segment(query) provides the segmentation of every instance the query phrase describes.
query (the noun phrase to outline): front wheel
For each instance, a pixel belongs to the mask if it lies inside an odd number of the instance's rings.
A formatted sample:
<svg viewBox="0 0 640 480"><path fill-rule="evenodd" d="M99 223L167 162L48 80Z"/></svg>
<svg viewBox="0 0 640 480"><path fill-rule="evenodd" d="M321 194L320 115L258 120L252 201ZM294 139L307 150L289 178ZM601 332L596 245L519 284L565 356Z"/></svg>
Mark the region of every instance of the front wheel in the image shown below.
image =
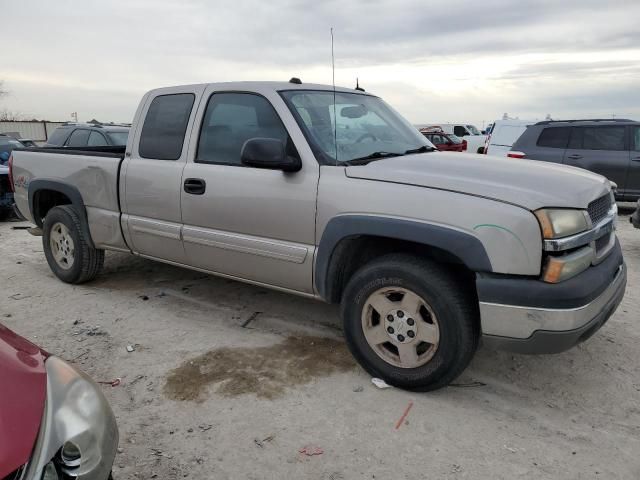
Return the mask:
<svg viewBox="0 0 640 480"><path fill-rule="evenodd" d="M391 385L406 389L425 391L445 387L466 368L477 348L479 333L476 309L472 297L455 277L439 265L421 258L402 254L395 254L383 257L363 267L355 273L348 283L343 296L342 309L345 336L350 350L365 370L373 376L381 378Z"/></svg>
<svg viewBox="0 0 640 480"><path fill-rule="evenodd" d="M104 250L97 249L90 246L82 228L81 218L75 207L68 205L53 207L46 215L43 225L43 246L46 259L53 273L61 280L67 283L77 284L85 282L94 278L102 268L104 261Z"/></svg>

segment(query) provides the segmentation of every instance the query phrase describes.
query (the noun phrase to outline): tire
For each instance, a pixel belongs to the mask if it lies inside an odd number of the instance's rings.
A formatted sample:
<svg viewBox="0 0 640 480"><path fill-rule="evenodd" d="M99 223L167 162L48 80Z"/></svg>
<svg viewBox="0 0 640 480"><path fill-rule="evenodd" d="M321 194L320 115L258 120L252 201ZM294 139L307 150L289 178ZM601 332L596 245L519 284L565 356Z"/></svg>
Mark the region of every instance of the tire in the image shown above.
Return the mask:
<svg viewBox="0 0 640 480"><path fill-rule="evenodd" d="M468 365L477 349L480 333L477 308L474 298L453 275L438 264L419 257L403 254L392 254L380 258L360 268L349 281L343 294L341 310L346 340L350 350L362 367L374 377L381 378L391 385L408 390L427 391L444 387L456 378Z"/></svg>
<svg viewBox="0 0 640 480"><path fill-rule="evenodd" d="M53 207L47 214L43 223L43 247L48 264L55 275L61 280L67 283L78 284L92 280L101 271L104 261L104 250L95 249L89 245L82 228L82 219L76 208L69 205Z"/></svg>

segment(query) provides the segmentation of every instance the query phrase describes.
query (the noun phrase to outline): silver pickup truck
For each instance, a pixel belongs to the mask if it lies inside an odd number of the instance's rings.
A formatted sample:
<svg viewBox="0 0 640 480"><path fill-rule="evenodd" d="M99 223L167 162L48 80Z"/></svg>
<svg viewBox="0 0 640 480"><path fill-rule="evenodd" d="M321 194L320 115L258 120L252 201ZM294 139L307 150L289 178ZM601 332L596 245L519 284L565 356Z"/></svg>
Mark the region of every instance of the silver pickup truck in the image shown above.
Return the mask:
<svg viewBox="0 0 640 480"><path fill-rule="evenodd" d="M364 91L292 82L257 82L190 85L152 90L144 96L136 112L126 148L15 150L10 165L18 210L42 230L45 255L54 274L69 284L92 280L103 266L104 250L115 250L341 305L345 338L354 356L369 373L403 389L430 390L447 385L466 368L481 340L486 344L523 353L555 353L569 348L591 336L612 315L625 293L626 269L615 231L617 212L609 181L599 175L560 165L435 151L431 143L381 99Z"/></svg>

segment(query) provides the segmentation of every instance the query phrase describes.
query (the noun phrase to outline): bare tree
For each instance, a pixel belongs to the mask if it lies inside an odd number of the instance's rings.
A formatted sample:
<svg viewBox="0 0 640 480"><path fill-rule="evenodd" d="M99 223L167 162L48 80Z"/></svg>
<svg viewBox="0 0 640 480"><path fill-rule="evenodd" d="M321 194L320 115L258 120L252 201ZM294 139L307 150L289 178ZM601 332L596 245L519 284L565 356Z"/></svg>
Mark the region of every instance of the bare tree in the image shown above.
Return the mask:
<svg viewBox="0 0 640 480"><path fill-rule="evenodd" d="M17 121L22 119L22 115L18 112L14 112L4 108L0 110L0 121ZM9 93L4 87L4 82L0 79L0 98L9 94Z"/></svg>

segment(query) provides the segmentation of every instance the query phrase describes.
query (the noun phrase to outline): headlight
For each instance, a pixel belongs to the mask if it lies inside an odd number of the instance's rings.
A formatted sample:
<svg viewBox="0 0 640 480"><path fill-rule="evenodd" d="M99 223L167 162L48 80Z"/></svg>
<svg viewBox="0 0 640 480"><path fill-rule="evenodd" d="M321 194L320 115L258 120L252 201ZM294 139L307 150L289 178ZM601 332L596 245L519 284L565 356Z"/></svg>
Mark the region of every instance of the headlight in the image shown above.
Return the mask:
<svg viewBox="0 0 640 480"><path fill-rule="evenodd" d="M55 479L55 470L62 478L75 477L105 480L109 477L118 442L118 434L114 416L102 392L91 379L59 358L49 357L45 364L47 375L47 395L45 411L34 451L25 475L25 480Z"/></svg>
<svg viewBox="0 0 640 480"><path fill-rule="evenodd" d="M557 256L551 256L547 257L543 270L543 281L550 283L557 283L573 277L585 270L590 266L594 258L594 250L589 246L587 246L568 254Z"/></svg>
<svg viewBox="0 0 640 480"><path fill-rule="evenodd" d="M542 209L536 211L535 214L539 222L545 239L551 239L569 236L578 233L588 230L589 224L586 211L573 209Z"/></svg>

